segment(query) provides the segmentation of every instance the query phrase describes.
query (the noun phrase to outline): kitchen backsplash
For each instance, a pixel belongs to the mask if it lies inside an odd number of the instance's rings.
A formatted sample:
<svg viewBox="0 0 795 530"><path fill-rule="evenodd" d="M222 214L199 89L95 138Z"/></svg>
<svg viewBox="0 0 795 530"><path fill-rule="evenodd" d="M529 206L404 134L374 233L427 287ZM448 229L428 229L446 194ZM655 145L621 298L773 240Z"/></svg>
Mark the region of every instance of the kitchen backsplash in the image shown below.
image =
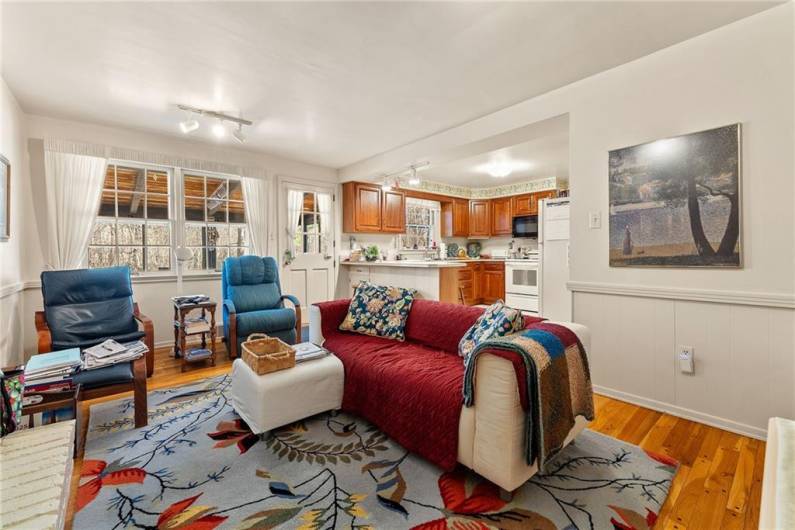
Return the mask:
<svg viewBox="0 0 795 530"><path fill-rule="evenodd" d="M515 249L522 248L529 248L534 250L538 248L537 240L524 238L513 238L509 236L502 237L492 237L488 239L479 239L471 241L479 241L482 246L481 252L485 254L489 254L496 250L508 250L510 241L513 240ZM397 243L397 236L385 234L354 234L355 243L358 248L365 248L371 245L377 245L383 254L386 254L389 249L393 249ZM341 247L340 258L345 259L350 253L350 234L343 234ZM465 238L442 238L442 242L446 244L455 243L461 246L465 247L469 239Z"/></svg>

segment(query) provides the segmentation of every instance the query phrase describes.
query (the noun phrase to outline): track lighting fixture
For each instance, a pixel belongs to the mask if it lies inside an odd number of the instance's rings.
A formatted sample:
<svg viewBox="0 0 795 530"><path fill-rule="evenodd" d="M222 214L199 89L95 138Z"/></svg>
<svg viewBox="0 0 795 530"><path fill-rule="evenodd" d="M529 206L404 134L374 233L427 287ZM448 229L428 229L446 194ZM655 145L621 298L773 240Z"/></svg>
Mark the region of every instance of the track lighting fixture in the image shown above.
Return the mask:
<svg viewBox="0 0 795 530"><path fill-rule="evenodd" d="M246 141L246 138L243 132L242 128L242 124L238 124L238 128L232 132L232 135L235 140L242 144Z"/></svg>
<svg viewBox="0 0 795 530"><path fill-rule="evenodd" d="M188 134L196 130L200 127L200 123L191 115L195 114L217 119L217 123L213 124L211 128L212 133L219 139L224 137L227 132L224 122L231 122L237 124L237 129L232 132L232 136L240 143L245 142L246 138L243 132L243 126L249 126L253 124L251 121L245 119L220 112L178 104L177 107L188 114L187 118L179 124L180 129L184 134Z"/></svg>
<svg viewBox="0 0 795 530"><path fill-rule="evenodd" d="M213 134L219 139L224 137L226 133L226 129L222 121L220 120L219 119L218 123L214 124L211 129Z"/></svg>
<svg viewBox="0 0 795 530"><path fill-rule="evenodd" d="M188 134L194 131L199 128L200 124L197 120L192 118L189 118L179 123L179 126L182 133Z"/></svg>
<svg viewBox="0 0 795 530"><path fill-rule="evenodd" d="M420 179L417 173L416 167L412 166L410 166L411 173L408 181L409 185L416 186L420 184Z"/></svg>

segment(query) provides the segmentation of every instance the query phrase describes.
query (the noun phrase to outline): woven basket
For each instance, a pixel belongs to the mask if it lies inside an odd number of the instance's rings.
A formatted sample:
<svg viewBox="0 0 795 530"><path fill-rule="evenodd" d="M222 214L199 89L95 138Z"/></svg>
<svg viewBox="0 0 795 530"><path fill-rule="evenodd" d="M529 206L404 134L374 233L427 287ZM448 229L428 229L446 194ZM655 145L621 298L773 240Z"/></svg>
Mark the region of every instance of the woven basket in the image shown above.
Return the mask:
<svg viewBox="0 0 795 530"><path fill-rule="evenodd" d="M284 342L277 338L270 337L266 334L256 333L248 336L247 340L242 343L242 360L259 375L295 367L295 350Z"/></svg>

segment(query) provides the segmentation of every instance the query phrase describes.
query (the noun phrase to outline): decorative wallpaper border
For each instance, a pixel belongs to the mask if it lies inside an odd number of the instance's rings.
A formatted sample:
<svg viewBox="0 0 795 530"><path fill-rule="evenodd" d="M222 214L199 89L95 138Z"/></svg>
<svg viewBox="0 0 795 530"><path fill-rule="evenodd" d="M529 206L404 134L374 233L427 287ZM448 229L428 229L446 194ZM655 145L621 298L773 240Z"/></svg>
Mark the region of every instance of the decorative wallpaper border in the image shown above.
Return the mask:
<svg viewBox="0 0 795 530"><path fill-rule="evenodd" d="M491 198L556 189L567 184L565 180L554 177L548 177L524 182L485 188L471 188L425 180L414 186L401 182L401 188L470 199Z"/></svg>

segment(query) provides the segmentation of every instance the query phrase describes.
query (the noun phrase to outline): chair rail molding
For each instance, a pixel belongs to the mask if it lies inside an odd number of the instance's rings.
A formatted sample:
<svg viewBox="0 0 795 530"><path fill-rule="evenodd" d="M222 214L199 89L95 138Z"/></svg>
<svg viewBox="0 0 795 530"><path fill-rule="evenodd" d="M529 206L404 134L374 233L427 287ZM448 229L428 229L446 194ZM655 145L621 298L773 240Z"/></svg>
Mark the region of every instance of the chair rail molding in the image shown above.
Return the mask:
<svg viewBox="0 0 795 530"><path fill-rule="evenodd" d="M0 299L8 297L18 293L22 291L26 288L26 282L16 282L0 287Z"/></svg>
<svg viewBox="0 0 795 530"><path fill-rule="evenodd" d="M569 281L567 285L568 289L575 293L590 293L674 300L681 300L776 308L795 309L795 293L779 293L715 290L639 285L595 282Z"/></svg>

